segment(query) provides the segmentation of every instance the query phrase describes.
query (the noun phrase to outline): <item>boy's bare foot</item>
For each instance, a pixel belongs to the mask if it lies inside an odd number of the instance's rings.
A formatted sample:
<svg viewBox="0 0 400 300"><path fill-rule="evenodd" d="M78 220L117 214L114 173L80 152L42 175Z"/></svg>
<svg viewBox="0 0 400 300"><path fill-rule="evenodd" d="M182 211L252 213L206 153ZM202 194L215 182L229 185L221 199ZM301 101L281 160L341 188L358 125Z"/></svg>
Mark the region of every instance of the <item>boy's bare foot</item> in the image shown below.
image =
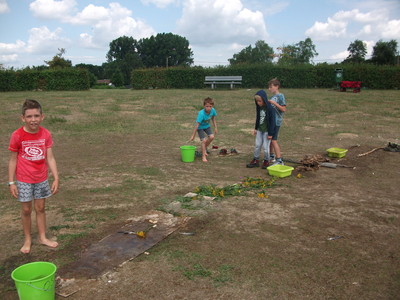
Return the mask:
<svg viewBox="0 0 400 300"><path fill-rule="evenodd" d="M207 156L203 156L202 159L203 162L208 162L207 158L205 157Z"/></svg>
<svg viewBox="0 0 400 300"><path fill-rule="evenodd" d="M31 249L31 242L29 241L30 242L25 242L23 246L21 247L20 251L24 254L29 254Z"/></svg>
<svg viewBox="0 0 400 300"><path fill-rule="evenodd" d="M51 248L56 248L58 245L59 244L55 241L50 240L46 238L47 239L41 240L39 240L39 243L43 245L47 246Z"/></svg>

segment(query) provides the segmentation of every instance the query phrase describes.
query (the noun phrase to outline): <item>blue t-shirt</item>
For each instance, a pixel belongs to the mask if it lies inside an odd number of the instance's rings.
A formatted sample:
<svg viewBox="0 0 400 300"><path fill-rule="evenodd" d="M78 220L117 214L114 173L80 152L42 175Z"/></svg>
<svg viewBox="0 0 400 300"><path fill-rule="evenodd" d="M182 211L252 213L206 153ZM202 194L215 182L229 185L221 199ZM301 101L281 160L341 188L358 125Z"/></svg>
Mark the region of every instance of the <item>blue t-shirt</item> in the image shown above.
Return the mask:
<svg viewBox="0 0 400 300"><path fill-rule="evenodd" d="M204 109L200 110L197 117L196 122L201 124L198 127L198 129L206 129L210 127L210 121L212 117L217 115L216 110L213 108L212 108L209 114L206 114Z"/></svg>
<svg viewBox="0 0 400 300"><path fill-rule="evenodd" d="M275 113L276 119L276 126L281 126L283 120L284 114L284 112L280 111L278 108L273 105L272 105ZM278 104L282 106L286 106L286 101L284 96L282 93L278 93L278 94L272 96L271 99L272 100L276 102Z"/></svg>

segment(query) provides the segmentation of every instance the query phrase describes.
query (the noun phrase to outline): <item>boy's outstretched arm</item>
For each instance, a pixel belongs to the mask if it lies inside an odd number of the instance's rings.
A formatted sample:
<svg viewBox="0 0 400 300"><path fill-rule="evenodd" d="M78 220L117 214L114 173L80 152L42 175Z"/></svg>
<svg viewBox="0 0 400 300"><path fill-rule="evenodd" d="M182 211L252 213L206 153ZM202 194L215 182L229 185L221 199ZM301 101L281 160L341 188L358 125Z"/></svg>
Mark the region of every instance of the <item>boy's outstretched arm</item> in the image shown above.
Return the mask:
<svg viewBox="0 0 400 300"><path fill-rule="evenodd" d="M196 122L196 126L195 127L192 135L189 141L193 141L195 137L197 131L200 124L201 123Z"/></svg>
<svg viewBox="0 0 400 300"><path fill-rule="evenodd" d="M214 134L217 134L218 132L216 120L215 116L213 116L212 119L213 124L214 128Z"/></svg>
<svg viewBox="0 0 400 300"><path fill-rule="evenodd" d="M15 175L17 162L17 157L18 153L16 152L11 152L9 163L9 167L8 171L9 177L9 182L14 182ZM16 185L17 184L13 184L9 186L10 188L10 192L13 197L18 198L18 191Z"/></svg>
<svg viewBox="0 0 400 300"><path fill-rule="evenodd" d="M51 172L53 176L54 180L51 186L52 193L55 194L58 192L59 186L59 178L56 161L53 153L52 148L48 148L47 151L47 155L46 160L47 158L47 163Z"/></svg>

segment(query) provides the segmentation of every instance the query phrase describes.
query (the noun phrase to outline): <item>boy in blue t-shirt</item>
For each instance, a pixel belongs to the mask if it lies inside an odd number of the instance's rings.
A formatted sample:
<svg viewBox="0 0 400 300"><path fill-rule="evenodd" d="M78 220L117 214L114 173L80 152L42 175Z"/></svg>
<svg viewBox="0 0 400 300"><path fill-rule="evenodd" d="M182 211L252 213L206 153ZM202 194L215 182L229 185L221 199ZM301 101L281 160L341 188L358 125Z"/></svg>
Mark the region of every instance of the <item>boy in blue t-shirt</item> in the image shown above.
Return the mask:
<svg viewBox="0 0 400 300"><path fill-rule="evenodd" d="M204 99L203 103L204 107L203 109L199 111L196 121L196 125L194 129L193 133L189 141L193 141L197 132L202 143L202 161L207 163L207 148L214 139L214 135L218 133L217 126L215 116L217 116L216 110L213 108L214 104L214 100L208 97ZM210 121L212 121L214 128L214 134L211 129Z"/></svg>
<svg viewBox="0 0 400 300"><path fill-rule="evenodd" d="M275 112L276 126L276 130L271 142L271 155L270 159L272 160L275 158L274 155L276 156L276 160L273 165L279 164L284 165L282 160L280 148L277 141L278 139L278 135L281 124L282 125L284 114L286 111L286 101L284 96L279 90L280 86L280 82L276 78L268 81L268 90L274 95L268 101L273 107Z"/></svg>

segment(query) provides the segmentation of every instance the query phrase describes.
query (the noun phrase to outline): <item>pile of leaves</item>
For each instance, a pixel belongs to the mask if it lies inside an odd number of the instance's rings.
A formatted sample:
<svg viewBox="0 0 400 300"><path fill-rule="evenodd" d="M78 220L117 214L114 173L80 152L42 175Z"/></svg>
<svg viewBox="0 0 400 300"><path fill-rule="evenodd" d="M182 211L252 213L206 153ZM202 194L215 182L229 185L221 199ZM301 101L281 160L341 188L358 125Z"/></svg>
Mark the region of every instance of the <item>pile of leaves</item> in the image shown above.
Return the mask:
<svg viewBox="0 0 400 300"><path fill-rule="evenodd" d="M317 155L305 155L304 158L299 162L303 165L297 167L296 170L299 171L315 171L319 169L321 161L322 162L329 162L329 159L321 155Z"/></svg>

